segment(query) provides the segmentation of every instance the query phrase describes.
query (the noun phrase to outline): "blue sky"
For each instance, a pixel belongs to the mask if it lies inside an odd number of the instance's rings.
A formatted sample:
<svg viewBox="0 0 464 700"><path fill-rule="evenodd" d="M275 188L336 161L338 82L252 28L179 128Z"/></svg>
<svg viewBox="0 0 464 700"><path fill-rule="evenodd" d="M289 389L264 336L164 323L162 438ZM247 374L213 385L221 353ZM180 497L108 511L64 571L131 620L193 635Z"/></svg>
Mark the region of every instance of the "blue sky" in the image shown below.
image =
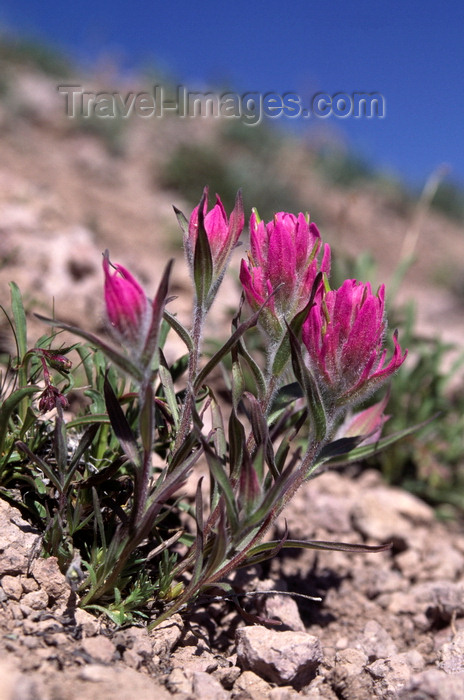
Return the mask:
<svg viewBox="0 0 464 700"><path fill-rule="evenodd" d="M190 89L226 80L235 92L295 92L306 102L316 93L379 92L385 97L386 115L383 119L336 118L300 120L281 119L282 126L296 126L302 134L316 124L343 133L353 147L380 167L398 174L419 186L440 163L450 164L453 178L464 184L464 87L462 75L464 60L464 5L454 0L444 3L428 0L353 0L347 3L340 0L290 0L285 4L278 0L233 0L227 3L209 0L197 3L179 0L168 2L135 0L131 2L86 0L70 3L59 0L3 0L0 12L0 25L48 40L89 66L104 54L113 54L125 70L154 61Z"/></svg>

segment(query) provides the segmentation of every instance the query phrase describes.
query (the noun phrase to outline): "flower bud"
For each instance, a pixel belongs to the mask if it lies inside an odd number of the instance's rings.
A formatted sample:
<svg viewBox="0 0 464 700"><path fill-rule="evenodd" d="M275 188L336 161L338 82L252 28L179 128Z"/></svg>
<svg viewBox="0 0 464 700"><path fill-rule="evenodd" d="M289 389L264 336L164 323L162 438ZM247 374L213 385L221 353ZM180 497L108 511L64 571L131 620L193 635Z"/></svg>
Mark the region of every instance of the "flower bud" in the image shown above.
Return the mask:
<svg viewBox="0 0 464 700"><path fill-rule="evenodd" d="M225 209L219 196L216 194L216 205L208 212L208 190L206 186L201 202L193 211L190 218L188 229L184 239L188 259L193 262L193 256L198 234L199 220L199 210L202 205L204 218L204 225L210 246L215 276L220 274L228 261L231 253L236 245L244 227L244 215L242 198L240 191L237 195L235 206L228 220Z"/></svg>
<svg viewBox="0 0 464 700"><path fill-rule="evenodd" d="M135 350L141 349L145 340L148 328L150 313L148 301L142 288L129 271L119 264L112 265L116 273L111 274L110 269L109 252L105 251L103 262L103 267L105 279L104 286L104 292L107 316L113 330L119 341L128 345L130 349Z"/></svg>
<svg viewBox="0 0 464 700"><path fill-rule="evenodd" d="M57 407L57 404L60 404L62 408L66 409L69 405L67 398L54 386L52 384L48 384L40 396L38 405L39 409L43 414Z"/></svg>
<svg viewBox="0 0 464 700"><path fill-rule="evenodd" d="M184 247L191 274L196 288L197 302L205 308L209 308L217 292L232 254L244 227L244 213L241 192L237 193L234 209L228 219L220 197L216 194L216 204L208 213L208 188L205 187L202 198L199 204L193 211L188 223L182 213L176 210L179 222L184 232Z"/></svg>

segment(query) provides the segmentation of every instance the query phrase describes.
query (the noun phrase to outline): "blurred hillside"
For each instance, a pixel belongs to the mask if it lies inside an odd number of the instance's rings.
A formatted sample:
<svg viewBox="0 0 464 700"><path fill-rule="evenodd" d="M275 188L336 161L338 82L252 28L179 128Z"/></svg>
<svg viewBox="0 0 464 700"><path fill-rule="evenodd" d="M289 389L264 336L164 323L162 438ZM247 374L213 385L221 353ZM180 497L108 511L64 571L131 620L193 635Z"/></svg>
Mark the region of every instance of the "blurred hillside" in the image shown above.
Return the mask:
<svg viewBox="0 0 464 700"><path fill-rule="evenodd" d="M279 129L279 124L248 126L235 119L181 118L175 115L153 118L66 117L64 96L58 92L57 85L81 85L84 90L109 92L150 91L157 80L156 74L127 84L108 66L98 69L93 76L83 76L54 52L27 42L7 43L4 39L0 46L0 286L3 303L8 303L8 282L14 278L32 302L49 311L55 298L56 314L71 321L98 324L101 279L100 254L108 246L113 258L132 268L154 290L165 261L173 254L180 259L175 269L176 293L188 292L181 255L181 236L172 208L173 203L188 215L200 198L204 184L209 185L212 196L217 191L230 211L237 188L242 187L247 214L256 206L264 219L278 210L309 211L347 275L355 271L365 279L388 283L401 259L413 252L415 262L400 287L400 299L414 298L418 305L420 326L425 333L440 332L445 340L461 340L464 336L463 304L464 292L464 196L449 183L441 184L428 211L418 205L418 196L394 180L383 175L339 145L326 140L317 142L291 136Z"/></svg>

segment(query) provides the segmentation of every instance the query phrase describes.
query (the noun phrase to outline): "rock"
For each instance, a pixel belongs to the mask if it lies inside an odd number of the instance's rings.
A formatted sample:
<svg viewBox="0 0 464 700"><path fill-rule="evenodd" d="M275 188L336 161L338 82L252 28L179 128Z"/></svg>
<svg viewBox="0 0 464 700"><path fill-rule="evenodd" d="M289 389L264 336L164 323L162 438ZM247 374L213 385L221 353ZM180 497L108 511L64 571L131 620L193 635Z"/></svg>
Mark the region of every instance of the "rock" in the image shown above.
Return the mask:
<svg viewBox="0 0 464 700"><path fill-rule="evenodd" d="M233 664L227 667L220 667L213 672L213 676L220 682L223 687L230 690L239 676L241 671L238 667Z"/></svg>
<svg viewBox="0 0 464 700"><path fill-rule="evenodd" d="M33 577L21 577L21 583L24 593L29 593L35 591L37 591L39 587L37 582L36 581Z"/></svg>
<svg viewBox="0 0 464 700"><path fill-rule="evenodd" d="M7 597L18 602L22 596L23 590L20 578L15 576L8 575L4 575L0 582L3 589Z"/></svg>
<svg viewBox="0 0 464 700"><path fill-rule="evenodd" d="M433 510L422 501L410 494L398 488L381 486L363 494L352 510L353 524L364 536L381 541L387 541L392 538L409 539L414 532L413 526L424 523L430 523L435 518Z"/></svg>
<svg viewBox="0 0 464 700"><path fill-rule="evenodd" d="M362 634L355 643L355 647L362 650L366 655L370 661L388 657L396 654L398 650L396 645L390 636L382 626L374 620L370 620L365 626Z"/></svg>
<svg viewBox="0 0 464 700"><path fill-rule="evenodd" d="M425 612L431 623L439 621L449 623L454 616L460 616L464 615L464 583L455 583L445 580L441 581L433 581L416 585L410 590L414 597L417 612Z"/></svg>
<svg viewBox="0 0 464 700"><path fill-rule="evenodd" d="M98 622L95 617L86 611L78 607L74 612L74 619L77 626L80 627L83 637L89 637L94 636L98 631L99 626Z"/></svg>
<svg viewBox="0 0 464 700"><path fill-rule="evenodd" d="M191 647L181 647L175 650L171 657L171 663L174 668L178 667L186 672L191 671L198 671L207 673L211 673L217 669L218 665L218 661L211 652L199 645L196 649Z"/></svg>
<svg viewBox="0 0 464 700"><path fill-rule="evenodd" d="M366 667L367 672L372 676L375 681L375 693L376 697L387 698L395 698L398 691L405 687L409 684L412 675L412 671L406 659L400 655L396 655L388 659L379 659Z"/></svg>
<svg viewBox="0 0 464 700"><path fill-rule="evenodd" d="M445 671L438 669L430 669L421 673L414 675L410 683L398 693L398 700L462 700L464 697L464 673L459 673L448 675Z"/></svg>
<svg viewBox="0 0 464 700"><path fill-rule="evenodd" d="M82 640L81 647L84 652L97 661L106 664L110 663L116 651L115 644L106 637L102 635L97 635L99 636L92 637Z"/></svg>
<svg viewBox="0 0 464 700"><path fill-rule="evenodd" d="M0 499L0 521L3 525L0 529L0 576L26 574L28 568L30 554L34 552L39 541L39 533L24 520L17 509Z"/></svg>
<svg viewBox="0 0 464 700"><path fill-rule="evenodd" d="M209 674L204 672L194 671L192 674L192 690L194 698L201 698L201 700L227 700L230 694L226 692L218 680L217 680Z"/></svg>
<svg viewBox="0 0 464 700"><path fill-rule="evenodd" d="M298 700L302 697L298 692L291 688L285 687L277 687L270 690L269 695L269 700Z"/></svg>
<svg viewBox="0 0 464 700"><path fill-rule="evenodd" d="M345 670L346 675L356 675L360 673L363 668L368 662L368 658L365 652L360 649L354 648L348 648L337 653L335 658L336 664L342 666Z"/></svg>
<svg viewBox="0 0 464 700"><path fill-rule="evenodd" d="M153 654L160 655L171 652L179 641L182 635L183 623L180 615L176 614L163 622L150 633L150 639L152 644Z"/></svg>
<svg viewBox="0 0 464 700"><path fill-rule="evenodd" d="M252 700L268 700L271 686L257 674L251 671L244 671L237 680L234 685L233 691L235 696L246 698Z"/></svg>
<svg viewBox="0 0 464 700"><path fill-rule="evenodd" d="M191 696L192 688L192 683L191 681L180 667L178 667L173 669L166 681L167 688L174 694L180 693Z"/></svg>
<svg viewBox="0 0 464 700"><path fill-rule="evenodd" d="M342 698L348 700L352 698L364 698L373 696L373 680L364 670L368 659L365 653L361 649L348 648L336 654L334 668L328 673L328 678L337 698Z"/></svg>
<svg viewBox="0 0 464 700"><path fill-rule="evenodd" d="M153 679L128 667L120 668L110 667L97 664L85 665L74 678L71 693L63 695L60 689L58 680L56 687L52 689L50 698L59 698L65 700L77 700L81 698L88 700L106 700L112 698L119 700L133 700L137 697L141 700L156 698L156 700L172 700L171 693Z"/></svg>
<svg viewBox="0 0 464 700"><path fill-rule="evenodd" d="M317 637L301 632L286 631L278 632L259 626L239 628L236 633L237 653L237 664L245 670L250 670L269 681L282 685L290 684L295 687L300 688L308 684L315 675L317 669L323 658L322 647Z"/></svg>
<svg viewBox="0 0 464 700"><path fill-rule="evenodd" d="M262 606L262 612L266 618L281 621L284 625L282 629L289 629L295 631L305 631L305 627L301 619L296 600L290 595L280 594L267 594L263 596ZM269 579L259 583L259 590L267 590L278 589L281 585L285 586L284 593L287 585L280 581L276 583L273 579Z"/></svg>
<svg viewBox="0 0 464 700"><path fill-rule="evenodd" d="M154 654L153 649L153 640L149 635L146 628L136 627L130 627L130 628L119 630L112 636L112 641L120 652L125 649L124 654L128 654L127 658L133 660L128 664L132 666L134 662L138 665L144 660L153 658ZM138 661L128 653L130 651L138 657Z"/></svg>
<svg viewBox="0 0 464 700"><path fill-rule="evenodd" d="M32 591L24 595L22 599L22 604L29 606L34 610L43 610L48 606L49 602L49 596L45 590L41 589L42 590Z"/></svg>
<svg viewBox="0 0 464 700"><path fill-rule="evenodd" d="M58 565L58 561L56 557L49 557L45 559L37 559L34 563L32 569L32 574L39 585L51 598L54 603L61 599L66 600L70 594L70 588L66 581L65 577L61 572Z"/></svg>
<svg viewBox="0 0 464 700"><path fill-rule="evenodd" d="M455 634L451 642L444 644L439 651L438 656L438 667L448 673L459 673L464 672L464 629Z"/></svg>

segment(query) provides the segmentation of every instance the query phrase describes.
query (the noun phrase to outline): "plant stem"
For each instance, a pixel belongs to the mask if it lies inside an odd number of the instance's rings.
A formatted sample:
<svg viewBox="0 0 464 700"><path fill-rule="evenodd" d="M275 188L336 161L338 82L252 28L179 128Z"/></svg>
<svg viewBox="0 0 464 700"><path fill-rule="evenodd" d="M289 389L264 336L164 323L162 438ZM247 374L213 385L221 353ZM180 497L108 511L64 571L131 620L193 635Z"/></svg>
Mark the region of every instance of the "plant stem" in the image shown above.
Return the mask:
<svg viewBox="0 0 464 700"><path fill-rule="evenodd" d="M201 342L204 320L206 316L206 310L196 299L195 304L192 334L193 343L193 347L189 356L187 392L185 402L182 408L178 432L176 436L173 452L174 454L182 445L190 429L193 405L195 398L195 394L194 385L198 370Z"/></svg>

